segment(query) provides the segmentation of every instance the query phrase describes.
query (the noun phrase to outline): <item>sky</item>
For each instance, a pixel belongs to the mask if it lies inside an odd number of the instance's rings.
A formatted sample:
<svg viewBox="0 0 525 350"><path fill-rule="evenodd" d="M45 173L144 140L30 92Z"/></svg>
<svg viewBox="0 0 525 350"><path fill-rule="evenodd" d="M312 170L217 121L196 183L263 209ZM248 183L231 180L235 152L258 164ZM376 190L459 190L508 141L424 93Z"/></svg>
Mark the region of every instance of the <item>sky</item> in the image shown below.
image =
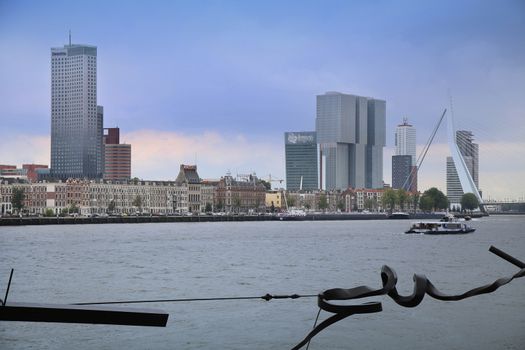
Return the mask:
<svg viewBox="0 0 525 350"><path fill-rule="evenodd" d="M486 199L525 198L525 39L525 1L513 1L163 1L0 1L0 164L50 163L50 48L67 44L70 29L73 43L98 46L98 104L104 106L104 127L120 127L121 141L132 144L132 176L147 179L175 179L180 163L197 164L201 178L218 178L229 171L233 174L255 173L262 178L284 179L284 132L315 130L316 96L329 90L387 100L387 145L384 151L384 181L391 184L391 159L395 127L406 117L417 129L418 152L422 149L444 109L454 116L457 129L471 130L480 146L480 186ZM446 158L449 154L445 127L441 127L420 170L419 190L435 186L445 191Z"/></svg>

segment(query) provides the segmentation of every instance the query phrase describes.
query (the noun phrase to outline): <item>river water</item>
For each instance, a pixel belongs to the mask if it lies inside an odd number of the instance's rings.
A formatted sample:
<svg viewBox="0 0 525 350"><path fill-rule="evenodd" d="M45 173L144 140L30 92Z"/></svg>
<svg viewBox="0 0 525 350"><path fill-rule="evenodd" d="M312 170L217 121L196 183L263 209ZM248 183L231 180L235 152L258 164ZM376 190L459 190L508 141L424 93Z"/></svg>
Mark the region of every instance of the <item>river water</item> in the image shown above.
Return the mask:
<svg viewBox="0 0 525 350"><path fill-rule="evenodd" d="M444 293L456 294L518 272L516 267L488 252L489 245L493 245L520 259L525 261L525 216L495 216L471 222L477 232L468 235L448 236L405 235L409 221L245 222L130 224L0 227L0 294L2 299L11 267L15 270L8 301L54 303L68 303L119 300L248 296L271 294L315 294L329 288L349 288L361 285L381 287L380 270L385 263L398 273L398 289L401 294L411 294L413 286L412 274L424 274ZM0 322L0 349L290 349L311 330L318 309L314 297L293 300L210 301L136 305L129 306L161 309L170 313L167 328L13 322ZM416 308L403 308L385 296L359 300L383 302L383 313L352 316L328 328L312 340L311 349L525 349L525 278L513 281L493 293L457 302L441 302L428 297ZM329 316L322 311L320 321Z"/></svg>

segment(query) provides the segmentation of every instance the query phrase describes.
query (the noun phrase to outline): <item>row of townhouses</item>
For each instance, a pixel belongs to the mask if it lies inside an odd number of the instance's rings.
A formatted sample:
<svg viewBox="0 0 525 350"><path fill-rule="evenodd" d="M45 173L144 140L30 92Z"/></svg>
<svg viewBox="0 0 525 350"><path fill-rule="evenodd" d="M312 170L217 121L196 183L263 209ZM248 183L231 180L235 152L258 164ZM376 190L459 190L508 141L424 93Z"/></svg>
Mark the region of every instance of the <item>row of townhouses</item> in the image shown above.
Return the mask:
<svg viewBox="0 0 525 350"><path fill-rule="evenodd" d="M13 213L13 195L16 189L22 189L24 193L24 212L31 215L41 214L50 209L57 215L71 207L77 207L81 215L107 213L126 214L142 213L156 215L165 215L206 212L212 211L233 212L276 211L291 207L316 211L320 210L348 212L367 210L383 211L382 198L383 190L373 189L349 189L345 191L314 191L288 192L281 190L268 190L254 174L241 178L235 178L229 174L217 180L204 181L198 176L196 165L181 165L177 178L173 181L146 181L132 180L123 182L115 181L70 179L64 182L49 182L27 183L0 181L0 214Z"/></svg>

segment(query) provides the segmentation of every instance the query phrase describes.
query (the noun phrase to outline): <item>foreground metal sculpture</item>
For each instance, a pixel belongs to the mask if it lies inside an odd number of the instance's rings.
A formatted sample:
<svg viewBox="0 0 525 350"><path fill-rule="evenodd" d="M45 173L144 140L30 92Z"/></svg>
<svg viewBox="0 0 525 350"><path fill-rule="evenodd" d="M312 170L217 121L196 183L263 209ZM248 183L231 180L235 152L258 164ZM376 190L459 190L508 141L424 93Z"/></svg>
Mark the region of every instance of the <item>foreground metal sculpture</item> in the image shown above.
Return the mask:
<svg viewBox="0 0 525 350"><path fill-rule="evenodd" d="M381 276L383 287L378 289L373 289L367 286L361 286L349 289L343 289L339 288L327 290L318 295L318 305L320 309L335 314L318 325L299 343L291 350L297 350L309 343L312 338L324 329L333 324L349 316L356 314L374 313L382 311L382 304L379 302L371 302L358 305L338 305L329 302L334 301L351 300L382 295L387 295L393 299L396 303L404 307L415 307L420 304L426 294L436 299L446 301L457 301L478 295L490 293L517 278L525 276L525 263L492 246L488 250L520 268L518 272L512 276L498 279L492 283L472 289L462 294L454 295L447 295L441 292L423 275L415 274L413 278L414 282L414 290L412 294L408 296L400 296L396 290L397 278L395 271L388 266L383 266L381 272Z"/></svg>
<svg viewBox="0 0 525 350"><path fill-rule="evenodd" d="M0 321L13 321L46 322L100 324L124 325L133 326L147 326L166 327L169 314L158 310L148 309L118 308L103 306L81 306L62 304L19 303L7 303L7 300L13 274L12 268L5 296L3 302L0 298Z"/></svg>

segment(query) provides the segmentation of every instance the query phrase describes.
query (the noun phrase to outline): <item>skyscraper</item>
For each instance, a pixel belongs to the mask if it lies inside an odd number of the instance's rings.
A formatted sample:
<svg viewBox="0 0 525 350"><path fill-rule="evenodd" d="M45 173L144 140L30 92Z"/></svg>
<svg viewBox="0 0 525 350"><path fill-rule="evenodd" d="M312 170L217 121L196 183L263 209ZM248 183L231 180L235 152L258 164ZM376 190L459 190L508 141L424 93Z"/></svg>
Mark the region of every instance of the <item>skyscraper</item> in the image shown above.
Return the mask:
<svg viewBox="0 0 525 350"><path fill-rule="evenodd" d="M476 188L479 193L479 145L473 142L473 133L470 131L462 130L458 130L455 135L456 137L455 141L465 167L473 181ZM446 178L447 196L451 204L456 205L460 203L464 191L456 166L456 164L453 157L447 157Z"/></svg>
<svg viewBox="0 0 525 350"><path fill-rule="evenodd" d="M386 114L386 101L335 92L328 92L323 95L317 95L317 112L316 125L317 141L320 145L321 155L321 176L326 183L325 188L330 189L365 188L383 188L383 148L385 144Z"/></svg>
<svg viewBox="0 0 525 350"><path fill-rule="evenodd" d="M410 155L393 155L392 158L392 189L403 189L410 192L417 192L417 168L414 166L412 166L412 159Z"/></svg>
<svg viewBox="0 0 525 350"><path fill-rule="evenodd" d="M403 118L403 123L397 126L395 134L395 142L396 150L395 155L410 155L412 158L412 166L416 165L416 129L412 125L408 124L407 118Z"/></svg>
<svg viewBox="0 0 525 350"><path fill-rule="evenodd" d="M53 177L64 179L71 177L78 178L101 178L103 171L103 156L102 141L103 115L97 111L97 50L96 46L80 45L74 45L70 43L62 48L51 48L51 173Z"/></svg>
<svg viewBox="0 0 525 350"><path fill-rule="evenodd" d="M318 160L316 132L285 132L285 152L286 174L286 181L287 189L292 191L301 190L315 190L319 189L318 180Z"/></svg>
<svg viewBox="0 0 525 350"><path fill-rule="evenodd" d="M403 123L397 126L395 134L395 154L392 158L392 188L397 189L404 189L411 192L417 192L417 177L416 154L416 130L412 125L408 124L407 118L403 118ZM410 156L410 162L407 163L406 158L402 156Z"/></svg>

